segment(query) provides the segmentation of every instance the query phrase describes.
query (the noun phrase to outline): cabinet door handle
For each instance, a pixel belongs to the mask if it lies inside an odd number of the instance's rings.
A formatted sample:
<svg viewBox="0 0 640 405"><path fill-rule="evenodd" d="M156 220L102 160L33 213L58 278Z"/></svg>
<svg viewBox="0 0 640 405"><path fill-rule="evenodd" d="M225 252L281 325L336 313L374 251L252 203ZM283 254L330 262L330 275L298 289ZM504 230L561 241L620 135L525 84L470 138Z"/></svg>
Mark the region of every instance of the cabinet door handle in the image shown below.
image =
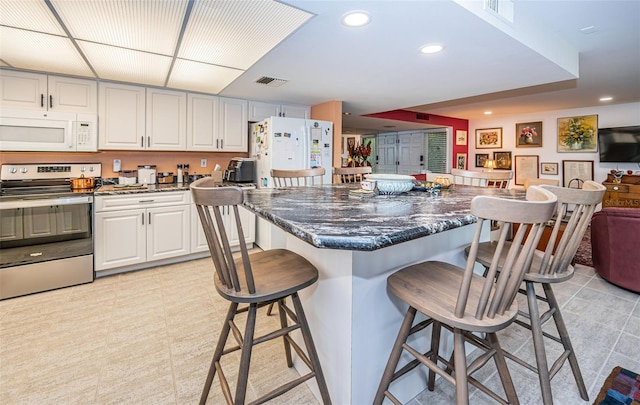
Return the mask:
<svg viewBox="0 0 640 405"><path fill-rule="evenodd" d="M144 147L144 136L141 136L141 147Z"/></svg>
<svg viewBox="0 0 640 405"><path fill-rule="evenodd" d="M149 211L148 216L148 224L151 225L151 214Z"/></svg>
<svg viewBox="0 0 640 405"><path fill-rule="evenodd" d="M216 149L219 149L219 139L216 139Z"/></svg>
<svg viewBox="0 0 640 405"><path fill-rule="evenodd" d="M223 143L224 142L222 138L220 141L220 149L223 149L224 148Z"/></svg>
<svg viewBox="0 0 640 405"><path fill-rule="evenodd" d="M45 94L41 93L41 107L44 107L44 95Z"/></svg>
<svg viewBox="0 0 640 405"><path fill-rule="evenodd" d="M147 147L150 148L151 146L150 136L147 136L147 142L148 140L147 144L148 143Z"/></svg>
<svg viewBox="0 0 640 405"><path fill-rule="evenodd" d="M141 214L142 225L145 225L145 220L144 213Z"/></svg>
<svg viewBox="0 0 640 405"><path fill-rule="evenodd" d="M52 108L53 106L53 98L51 94L49 97L49 107Z"/></svg>

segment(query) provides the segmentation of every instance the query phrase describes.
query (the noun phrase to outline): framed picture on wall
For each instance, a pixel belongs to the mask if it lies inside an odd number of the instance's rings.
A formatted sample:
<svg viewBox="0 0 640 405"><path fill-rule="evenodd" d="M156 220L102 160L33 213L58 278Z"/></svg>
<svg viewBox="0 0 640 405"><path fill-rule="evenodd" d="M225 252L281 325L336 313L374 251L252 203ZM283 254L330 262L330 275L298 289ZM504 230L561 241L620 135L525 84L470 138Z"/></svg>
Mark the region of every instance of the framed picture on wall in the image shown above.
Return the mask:
<svg viewBox="0 0 640 405"><path fill-rule="evenodd" d="M458 146L463 146L467 145L467 131L465 130L456 130L456 141L455 145Z"/></svg>
<svg viewBox="0 0 640 405"><path fill-rule="evenodd" d="M589 115L587 116L579 116L562 118L558 118L558 152L597 152L598 115Z"/></svg>
<svg viewBox="0 0 640 405"><path fill-rule="evenodd" d="M476 129L476 149L502 148L502 127L494 128Z"/></svg>
<svg viewBox="0 0 640 405"><path fill-rule="evenodd" d="M516 147L542 147L542 121L538 122L534 122L520 123L516 124Z"/></svg>
<svg viewBox="0 0 640 405"><path fill-rule="evenodd" d="M524 185L524 180L527 178L538 178L538 166L539 156L535 155L515 155L515 185Z"/></svg>
<svg viewBox="0 0 640 405"><path fill-rule="evenodd" d="M493 155L493 160L495 160L497 170L498 169L500 169L511 170L512 164L511 152L494 152Z"/></svg>
<svg viewBox="0 0 640 405"><path fill-rule="evenodd" d="M456 168L461 169L466 169L466 165L467 155L466 153L457 153L456 156Z"/></svg>
<svg viewBox="0 0 640 405"><path fill-rule="evenodd" d="M552 175L557 175L558 173L558 163L548 162L543 162L539 165L541 165L540 170L541 174Z"/></svg>
<svg viewBox="0 0 640 405"><path fill-rule="evenodd" d="M582 185L585 181L594 179L594 161L590 160L562 160L563 168L563 187L576 188L582 188Z"/></svg>
<svg viewBox="0 0 640 405"><path fill-rule="evenodd" d="M476 154L475 157L475 167L484 167L485 163L489 158L489 154Z"/></svg>

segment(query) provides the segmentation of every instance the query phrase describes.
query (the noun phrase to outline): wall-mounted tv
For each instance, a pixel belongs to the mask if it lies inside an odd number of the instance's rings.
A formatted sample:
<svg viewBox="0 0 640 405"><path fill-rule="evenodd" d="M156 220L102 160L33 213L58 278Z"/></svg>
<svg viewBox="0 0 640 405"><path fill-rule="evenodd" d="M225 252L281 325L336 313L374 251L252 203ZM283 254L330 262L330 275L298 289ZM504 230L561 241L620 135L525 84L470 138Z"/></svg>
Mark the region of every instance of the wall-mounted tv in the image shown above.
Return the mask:
<svg viewBox="0 0 640 405"><path fill-rule="evenodd" d="M617 163L632 162L640 162L640 126L636 126L605 128L598 128L598 144L599 148L600 162L613 162Z"/></svg>

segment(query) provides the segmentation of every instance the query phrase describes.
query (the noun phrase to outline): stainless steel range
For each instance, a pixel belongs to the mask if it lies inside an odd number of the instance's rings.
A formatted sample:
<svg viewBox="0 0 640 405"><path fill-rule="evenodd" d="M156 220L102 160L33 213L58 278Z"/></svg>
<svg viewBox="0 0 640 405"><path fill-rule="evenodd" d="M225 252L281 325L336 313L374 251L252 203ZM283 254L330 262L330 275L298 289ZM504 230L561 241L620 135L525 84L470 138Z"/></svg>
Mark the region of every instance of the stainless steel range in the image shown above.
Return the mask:
<svg viewBox="0 0 640 405"><path fill-rule="evenodd" d="M101 163L68 163L64 164L2 164L0 171L0 299L4 299L94 281L93 244L93 189L72 189L70 180L83 177L88 179L79 184L91 184L101 176Z"/></svg>

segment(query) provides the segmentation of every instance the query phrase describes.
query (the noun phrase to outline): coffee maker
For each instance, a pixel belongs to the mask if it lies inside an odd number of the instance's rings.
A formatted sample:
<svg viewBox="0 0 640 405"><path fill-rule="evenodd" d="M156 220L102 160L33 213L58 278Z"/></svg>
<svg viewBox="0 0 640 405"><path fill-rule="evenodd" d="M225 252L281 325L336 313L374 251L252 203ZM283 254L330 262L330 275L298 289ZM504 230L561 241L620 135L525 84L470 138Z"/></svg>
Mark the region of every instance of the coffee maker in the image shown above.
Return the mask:
<svg viewBox="0 0 640 405"><path fill-rule="evenodd" d="M255 159L238 157L232 159L224 173L223 180L231 182L246 183L250 183L255 182L256 168Z"/></svg>

